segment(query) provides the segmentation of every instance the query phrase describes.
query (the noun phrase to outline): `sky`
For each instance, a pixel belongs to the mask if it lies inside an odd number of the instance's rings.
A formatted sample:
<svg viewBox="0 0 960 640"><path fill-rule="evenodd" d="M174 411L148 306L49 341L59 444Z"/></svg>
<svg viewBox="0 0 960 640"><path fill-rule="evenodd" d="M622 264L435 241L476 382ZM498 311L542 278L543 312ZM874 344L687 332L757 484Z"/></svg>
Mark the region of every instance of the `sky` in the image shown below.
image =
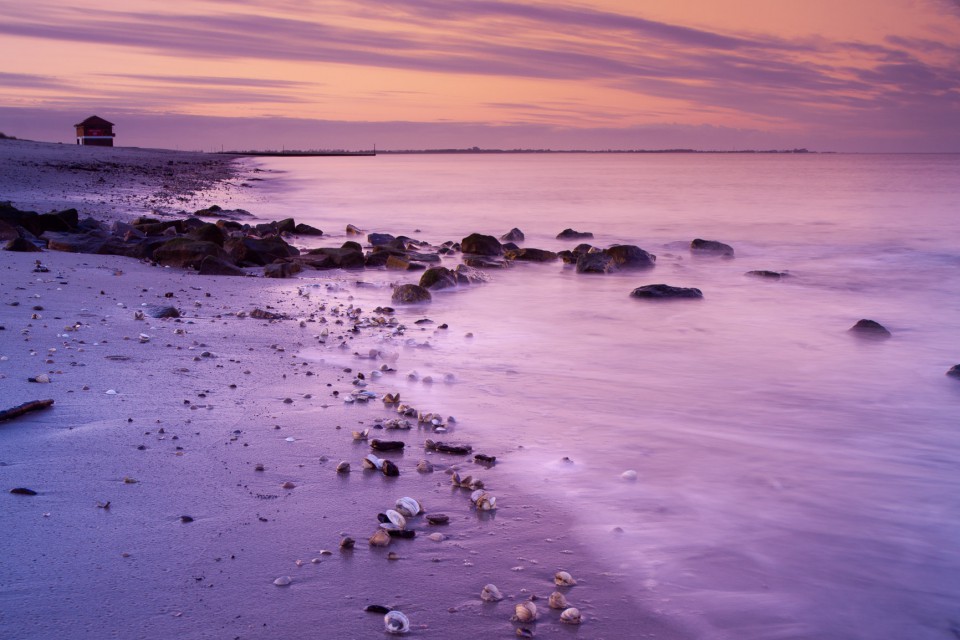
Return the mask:
<svg viewBox="0 0 960 640"><path fill-rule="evenodd" d="M960 152L960 0L567 0L510 2L502 0L89 0L0 0L0 132L27 139L75 143L73 124L95 114L115 123L116 145L197 149L345 149L500 148L605 149L793 149L864 152Z"/></svg>

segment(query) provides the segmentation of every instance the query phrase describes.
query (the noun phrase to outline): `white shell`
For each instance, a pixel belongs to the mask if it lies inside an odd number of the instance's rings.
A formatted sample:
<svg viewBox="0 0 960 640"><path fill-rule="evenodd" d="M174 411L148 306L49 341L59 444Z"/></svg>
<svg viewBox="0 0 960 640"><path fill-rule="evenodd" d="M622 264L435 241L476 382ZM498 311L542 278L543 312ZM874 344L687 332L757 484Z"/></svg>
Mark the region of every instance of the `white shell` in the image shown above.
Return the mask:
<svg viewBox="0 0 960 640"><path fill-rule="evenodd" d="M480 596L483 601L488 602L497 602L503 599L503 595L494 584L487 584L482 588Z"/></svg>
<svg viewBox="0 0 960 640"><path fill-rule="evenodd" d="M396 505L396 510L407 517L413 517L423 512L423 508L417 500L411 497L405 496L397 500Z"/></svg>
<svg viewBox="0 0 960 640"><path fill-rule="evenodd" d="M560 616L560 620L562 623L578 625L582 622L582 617L580 611L576 608L571 607L564 610Z"/></svg>
<svg viewBox="0 0 960 640"><path fill-rule="evenodd" d="M288 576L280 576L273 581L273 584L277 586L288 586L294 581Z"/></svg>
<svg viewBox="0 0 960 640"><path fill-rule="evenodd" d="M384 461L373 454L368 454L363 460L363 465L365 469L381 469L383 462Z"/></svg>
<svg viewBox="0 0 960 640"><path fill-rule="evenodd" d="M564 595L560 591L555 591L548 597L548 604L549 608L559 610L567 609L569 605Z"/></svg>
<svg viewBox="0 0 960 640"><path fill-rule="evenodd" d="M633 470L627 470L621 474L621 478L627 481L633 482L637 480L638 476L637 471Z"/></svg>
<svg viewBox="0 0 960 640"><path fill-rule="evenodd" d="M384 623L386 632L395 635L399 635L408 633L410 629L410 622L406 615L399 611L394 610L387 613L384 617Z"/></svg>
<svg viewBox="0 0 960 640"><path fill-rule="evenodd" d="M405 529L407 524L405 518L402 514L395 510L390 509L385 512L385 514L390 522L395 525L400 529Z"/></svg>
<svg viewBox="0 0 960 640"><path fill-rule="evenodd" d="M531 601L525 601L515 605L515 614L514 618L518 621L524 623L531 622L537 619L537 606Z"/></svg>
<svg viewBox="0 0 960 640"><path fill-rule="evenodd" d="M577 584L577 581L573 578L571 574L565 571L558 571L554 577L554 582L559 586L572 586Z"/></svg>
<svg viewBox="0 0 960 640"><path fill-rule="evenodd" d="M496 497L482 490L478 489L471 494L471 499L474 503L477 509L483 511L488 511L496 509Z"/></svg>

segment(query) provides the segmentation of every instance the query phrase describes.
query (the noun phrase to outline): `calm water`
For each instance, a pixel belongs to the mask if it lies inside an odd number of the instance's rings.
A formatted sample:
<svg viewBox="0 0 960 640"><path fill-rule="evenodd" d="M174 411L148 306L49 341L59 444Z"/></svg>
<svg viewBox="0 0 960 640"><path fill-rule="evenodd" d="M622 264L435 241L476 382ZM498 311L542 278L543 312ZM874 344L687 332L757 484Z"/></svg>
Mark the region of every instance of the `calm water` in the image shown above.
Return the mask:
<svg viewBox="0 0 960 640"><path fill-rule="evenodd" d="M346 223L439 243L477 231L499 236L516 225L528 236L524 246L557 250L577 244L554 239L566 226L596 234L592 244L634 243L659 256L652 272L598 276L578 275L558 263L491 272L491 284L437 295L429 308L399 311L408 334L389 343L362 344L398 354L397 369L435 377L433 386L398 376L378 390L398 390L416 406L457 416L461 437L502 458L498 472L532 493L564 500L573 534L595 541L603 562L632 581L638 603L678 621L700 638L957 638L960 629L960 383L943 375L960 357L960 156L574 155L570 156L382 156L375 158L270 159L257 165L268 170L247 207L264 218L293 217L324 229L340 244ZM365 310L389 302L387 283L418 279L391 271L334 275ZM657 282L702 288L704 301L649 305L627 296L634 287ZM694 259L685 248L694 237L722 240L736 247L735 260ZM895 334L887 343L863 343L845 332L860 318L875 318ZM793 277L777 283L744 277L752 269L788 270ZM411 324L424 315L451 326L446 332ZM316 349L305 356L347 362L333 350ZM628 468L639 474L635 483L619 477ZM358 277L378 287L354 287Z"/></svg>

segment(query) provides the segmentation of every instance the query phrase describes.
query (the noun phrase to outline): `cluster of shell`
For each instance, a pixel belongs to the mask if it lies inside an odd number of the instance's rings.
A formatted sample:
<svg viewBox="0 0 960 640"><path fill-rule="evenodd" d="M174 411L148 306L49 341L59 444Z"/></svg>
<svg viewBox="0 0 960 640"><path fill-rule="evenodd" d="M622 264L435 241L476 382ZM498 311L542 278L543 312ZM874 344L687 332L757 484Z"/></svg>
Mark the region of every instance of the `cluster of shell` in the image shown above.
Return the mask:
<svg viewBox="0 0 960 640"><path fill-rule="evenodd" d="M413 518L423 513L423 507L419 501L409 496L403 496L396 501L394 509L388 509L382 514L377 515L380 521L379 528L369 539L369 545L380 547L389 545L392 537L413 537L414 531L407 531L408 518Z"/></svg>
<svg viewBox="0 0 960 640"><path fill-rule="evenodd" d="M376 470L380 471L387 476L394 477L399 475L399 469L395 463L390 460L380 458L373 454L369 454L362 460L363 468L369 470Z"/></svg>
<svg viewBox="0 0 960 640"><path fill-rule="evenodd" d="M561 611L559 619L563 624L579 625L584 619L579 609L570 605L563 593L555 590L548 598L547 602L549 609ZM535 622L539 616L537 605L531 600L525 600L515 605L513 615L511 619L514 623L525 624ZM503 599L503 595L495 585L487 584L482 588L480 596L484 602L497 602ZM558 571L554 577L554 583L559 587L571 587L577 583L570 573L563 571ZM530 635L527 630L521 628L516 631L522 636Z"/></svg>
<svg viewBox="0 0 960 640"><path fill-rule="evenodd" d="M470 475L462 476L457 472L453 472L451 475L451 484L456 487L467 489L472 491L482 489L485 487L484 482L480 479Z"/></svg>
<svg viewBox="0 0 960 640"><path fill-rule="evenodd" d="M456 421L451 417L444 418L440 413L420 411L408 404L403 403L399 403L399 394L394 395L388 394L384 398L385 404L398 404L396 411L402 416L416 419L418 426L422 426L430 428L439 433L444 433L447 429L447 424Z"/></svg>
<svg viewBox="0 0 960 640"><path fill-rule="evenodd" d="M363 403L377 398L378 394L365 390L358 390L344 395L344 402L350 404L350 403L359 402Z"/></svg>

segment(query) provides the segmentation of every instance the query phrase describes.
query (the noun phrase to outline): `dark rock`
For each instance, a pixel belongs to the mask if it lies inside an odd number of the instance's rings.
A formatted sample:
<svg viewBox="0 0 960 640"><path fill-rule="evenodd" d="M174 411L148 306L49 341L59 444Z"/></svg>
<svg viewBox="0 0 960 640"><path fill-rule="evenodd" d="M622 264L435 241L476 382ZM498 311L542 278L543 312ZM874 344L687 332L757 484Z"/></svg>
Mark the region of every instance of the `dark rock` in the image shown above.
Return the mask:
<svg viewBox="0 0 960 640"><path fill-rule="evenodd" d="M365 232L361 229L352 224L348 224L346 227L346 235L364 235Z"/></svg>
<svg viewBox="0 0 960 640"><path fill-rule="evenodd" d="M695 255L700 255L713 256L727 258L734 258L734 249L729 245L718 241L698 239L692 241L690 247L691 252Z"/></svg>
<svg viewBox="0 0 960 640"><path fill-rule="evenodd" d="M300 261L306 265L318 269L331 269L335 268L352 269L362 269L365 265L365 256L357 243L345 243L344 248L321 248L310 250L306 256L301 256Z"/></svg>
<svg viewBox="0 0 960 640"><path fill-rule="evenodd" d="M425 265L416 263L400 257L391 255L388 258L385 264L387 269L409 271L420 271L426 269Z"/></svg>
<svg viewBox="0 0 960 640"><path fill-rule="evenodd" d="M275 262L265 266L264 271L264 277L271 278L289 278L301 272L303 268L298 262Z"/></svg>
<svg viewBox="0 0 960 640"><path fill-rule="evenodd" d="M10 240L5 244L4 249L8 251L21 252L39 252L42 250L31 242L21 237L17 237Z"/></svg>
<svg viewBox="0 0 960 640"><path fill-rule="evenodd" d="M419 303L431 301L432 297L428 290L418 285L410 284L403 284L395 287L391 299L393 303Z"/></svg>
<svg viewBox="0 0 960 640"><path fill-rule="evenodd" d="M395 254L388 251L382 251L374 250L374 251L367 253L364 258L364 263L367 268L372 268L385 267L389 259L395 255Z"/></svg>
<svg viewBox="0 0 960 640"><path fill-rule="evenodd" d="M615 265L621 269L632 269L637 270L654 268L657 257L634 245L614 245L604 250L604 253L611 257Z"/></svg>
<svg viewBox="0 0 960 640"><path fill-rule="evenodd" d="M259 308L256 308L249 313L250 317L255 319L274 320L279 320L287 318L284 314L267 311Z"/></svg>
<svg viewBox="0 0 960 640"><path fill-rule="evenodd" d="M747 276L765 279L779 280L787 276L789 274L767 270L753 270L745 273Z"/></svg>
<svg viewBox="0 0 960 640"><path fill-rule="evenodd" d="M593 233L589 232L582 232L576 231L568 227L557 235L557 239L569 240L572 239L583 239L594 238Z"/></svg>
<svg viewBox="0 0 960 640"><path fill-rule="evenodd" d="M363 253L363 248L358 242L354 241L346 241L341 245L341 249L354 251Z"/></svg>
<svg viewBox="0 0 960 640"><path fill-rule="evenodd" d="M177 318L181 317L180 311L175 307L167 305L155 305L146 307L144 309L145 314L153 318Z"/></svg>
<svg viewBox="0 0 960 640"><path fill-rule="evenodd" d="M455 267L454 274L459 284L474 284L487 282L488 278L484 272L480 270L466 265L462 264Z"/></svg>
<svg viewBox="0 0 960 640"><path fill-rule="evenodd" d="M204 259L209 256L224 260L228 259L228 255L221 247L214 243L196 240L189 238L182 237L172 239L164 243L153 252L153 259L160 264L183 268L198 268Z"/></svg>
<svg viewBox="0 0 960 640"><path fill-rule="evenodd" d="M367 235L367 242L371 245L375 247L388 245L397 239L396 237L390 234L384 233L371 233Z"/></svg>
<svg viewBox="0 0 960 640"><path fill-rule="evenodd" d="M425 289L436 290L458 286L458 279L455 273L451 270L445 267L439 267L432 267L426 270L420 278L419 285Z"/></svg>
<svg viewBox="0 0 960 640"><path fill-rule="evenodd" d="M182 233L184 229L182 220L170 220L168 221L161 221L145 223L140 223L134 222L133 226L143 233L148 236L157 236L164 235L170 229L177 233Z"/></svg>
<svg viewBox="0 0 960 640"><path fill-rule="evenodd" d="M0 241L6 242L18 238L22 237L18 227L4 220L0 219Z"/></svg>
<svg viewBox="0 0 960 640"><path fill-rule="evenodd" d="M960 363L950 368L946 373L946 375L957 378L960 378Z"/></svg>
<svg viewBox="0 0 960 640"><path fill-rule="evenodd" d="M508 265L505 261L491 257L471 255L464 255L463 262L467 266L480 269L494 269L503 268Z"/></svg>
<svg viewBox="0 0 960 640"><path fill-rule="evenodd" d="M237 222L232 220L218 219L215 224L222 229L227 232L234 231L241 231L245 226Z"/></svg>
<svg viewBox="0 0 960 640"><path fill-rule="evenodd" d="M375 439L371 439L369 443L370 447L379 451L386 451L401 450L405 447L405 443L402 441L391 441Z"/></svg>
<svg viewBox="0 0 960 640"><path fill-rule="evenodd" d="M198 269L200 275L225 276L247 276L246 272L232 263L222 259L211 256L207 256L202 260Z"/></svg>
<svg viewBox="0 0 960 640"><path fill-rule="evenodd" d="M501 236L500 240L504 242L523 242L525 239L523 232L517 228L513 228L507 233Z"/></svg>
<svg viewBox="0 0 960 640"><path fill-rule="evenodd" d="M878 322L868 319L861 319L853 326L848 330L859 337L877 340L884 340L891 337L891 332Z"/></svg>
<svg viewBox="0 0 960 640"><path fill-rule="evenodd" d="M511 250L506 251L505 256L508 260L538 262L550 262L558 259L557 253L550 251L533 248L521 248L523 249Z"/></svg>
<svg viewBox="0 0 960 640"><path fill-rule="evenodd" d="M512 242L507 242L502 244L502 249L504 253L511 251L517 251L521 248L516 244Z"/></svg>
<svg viewBox="0 0 960 640"><path fill-rule="evenodd" d="M445 453L459 455L466 455L472 452L472 446L468 444L458 443L448 443L426 439L424 445L426 450L430 450Z"/></svg>
<svg viewBox="0 0 960 640"><path fill-rule="evenodd" d="M37 491L24 487L18 487L10 490L9 493L17 495L21 495L34 496L38 495Z"/></svg>
<svg viewBox="0 0 960 640"><path fill-rule="evenodd" d="M318 236L322 236L323 234L322 230L307 224L302 223L298 223L294 228L293 232L295 235Z"/></svg>
<svg viewBox="0 0 960 640"><path fill-rule="evenodd" d="M389 460L384 460L380 468L381 472L386 476L391 477L396 477L400 475L399 469L395 463Z"/></svg>
<svg viewBox="0 0 960 640"><path fill-rule="evenodd" d="M214 204L207 208L196 211L194 215L197 216L212 217L216 217L220 215L223 210L219 205Z"/></svg>
<svg viewBox="0 0 960 640"><path fill-rule="evenodd" d="M252 236L236 237L227 239L224 244L224 248L229 256L239 265L254 266L264 266L280 259L298 256L299 250L287 243L284 239L277 235L272 235L264 238L257 238Z"/></svg>
<svg viewBox="0 0 960 640"><path fill-rule="evenodd" d="M664 284L653 284L639 287L632 291L631 296L642 299L655 300L682 299L702 299L703 297L701 290L694 288L690 288L676 287Z"/></svg>
<svg viewBox="0 0 960 640"><path fill-rule="evenodd" d="M601 251L599 252L593 252L583 253L579 255L576 261L576 273L610 273L618 270L616 263L610 255Z"/></svg>
<svg viewBox="0 0 960 640"><path fill-rule="evenodd" d="M435 263L441 262L438 254L412 251L407 252L407 259L418 262Z"/></svg>
<svg viewBox="0 0 960 640"><path fill-rule="evenodd" d="M484 235L478 233L474 233L461 240L461 249L463 253L471 254L481 256L498 256L502 254L502 247L500 242L492 236Z"/></svg>
<svg viewBox="0 0 960 640"><path fill-rule="evenodd" d="M203 223L202 225L190 231L187 235L194 239L213 243L223 247L225 240L224 232L218 225L211 223Z"/></svg>
<svg viewBox="0 0 960 640"><path fill-rule="evenodd" d="M276 222L276 228L279 233L294 234L297 226L293 218L286 218Z"/></svg>
<svg viewBox="0 0 960 640"><path fill-rule="evenodd" d="M74 233L49 231L44 233L42 239L47 240L47 249L57 251L92 254L99 253L103 246L111 236L105 232Z"/></svg>

